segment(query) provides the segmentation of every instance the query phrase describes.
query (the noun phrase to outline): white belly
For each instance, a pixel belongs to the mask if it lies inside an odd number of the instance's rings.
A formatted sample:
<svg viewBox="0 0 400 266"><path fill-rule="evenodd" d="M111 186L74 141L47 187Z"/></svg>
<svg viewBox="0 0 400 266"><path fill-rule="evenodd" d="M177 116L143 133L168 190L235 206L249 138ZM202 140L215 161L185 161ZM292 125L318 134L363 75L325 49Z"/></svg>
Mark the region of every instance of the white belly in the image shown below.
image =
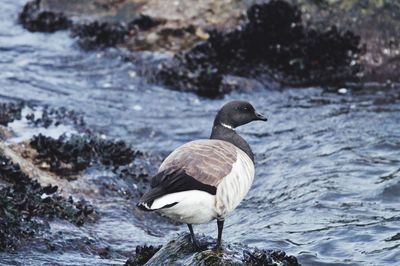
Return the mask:
<svg viewBox="0 0 400 266"><path fill-rule="evenodd" d="M197 190L191 190L189 191L179 192L166 195L158 199L156 199L152 205L152 208L156 209L171 203L174 202L178 202L177 204L169 208L159 210L159 212L168 217L176 221L189 224L197 224L206 223L216 218L217 217L216 208L215 210L216 202L216 197L206 192Z"/></svg>
<svg viewBox="0 0 400 266"><path fill-rule="evenodd" d="M218 186L216 196L216 210L219 217L223 218L230 212L236 208L247 194L252 184L254 177L254 165L252 161L247 154L238 148L237 149L237 161L233 165L231 173L224 178Z"/></svg>

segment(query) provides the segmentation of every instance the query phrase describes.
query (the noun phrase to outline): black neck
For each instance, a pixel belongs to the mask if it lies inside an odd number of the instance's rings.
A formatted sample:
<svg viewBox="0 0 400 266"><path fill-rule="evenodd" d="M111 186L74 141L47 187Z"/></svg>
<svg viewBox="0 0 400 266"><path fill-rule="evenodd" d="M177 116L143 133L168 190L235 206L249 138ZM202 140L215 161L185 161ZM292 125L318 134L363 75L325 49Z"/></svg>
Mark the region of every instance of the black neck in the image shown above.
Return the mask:
<svg viewBox="0 0 400 266"><path fill-rule="evenodd" d="M252 151L248 143L238 134L237 134L235 130L226 126L225 126L218 122L215 122L213 126L212 132L210 138L211 139L216 139L226 141L231 143L246 153L251 159L254 163L254 156Z"/></svg>

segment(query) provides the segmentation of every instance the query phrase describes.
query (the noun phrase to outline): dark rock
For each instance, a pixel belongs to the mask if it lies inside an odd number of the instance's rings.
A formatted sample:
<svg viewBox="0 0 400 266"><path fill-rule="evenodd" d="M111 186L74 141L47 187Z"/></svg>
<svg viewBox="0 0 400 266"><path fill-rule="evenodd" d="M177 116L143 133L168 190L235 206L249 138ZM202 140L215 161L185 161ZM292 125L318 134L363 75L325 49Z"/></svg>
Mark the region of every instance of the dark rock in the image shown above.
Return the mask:
<svg viewBox="0 0 400 266"><path fill-rule="evenodd" d="M142 154L134 150L122 141L112 141L94 137L90 135L73 135L69 138L64 135L57 139L40 135L33 137L30 143L31 147L35 149L37 153L35 160L41 167L47 167L54 172L66 176L79 172L94 163L99 162L107 166L112 166L116 167L129 164L134 160L135 156Z"/></svg>
<svg viewBox="0 0 400 266"><path fill-rule="evenodd" d="M127 266L140 266L145 264L149 259L153 257L155 253L159 251L161 248L161 246L156 247L152 246L148 246L144 245L145 246L138 246L136 247L136 251L134 256L130 257L124 265Z"/></svg>
<svg viewBox="0 0 400 266"><path fill-rule="evenodd" d="M387 239L384 240L386 241L396 241L400 240L400 233L397 233L397 234Z"/></svg>
<svg viewBox="0 0 400 266"><path fill-rule="evenodd" d="M103 259L107 259L111 258L111 251L110 247L106 247L104 248L100 248L98 251L99 256Z"/></svg>
<svg viewBox="0 0 400 266"><path fill-rule="evenodd" d="M100 140L92 140L91 142L94 146L94 151L98 156L101 163L105 165L110 165L117 166L126 165L132 162L133 158L137 155L141 154L141 153L133 150L123 141Z"/></svg>
<svg viewBox="0 0 400 266"><path fill-rule="evenodd" d="M176 55L171 62L162 64L158 76L161 81L175 89L193 91L201 95L212 97L225 93L221 88L224 75L233 75L258 77L267 75L271 79L277 80L284 84L303 86L314 85L336 85L342 82L354 80L356 74L361 70L357 60L362 50L360 46L360 38L350 31L341 31L334 26L321 30L303 26L299 8L281 0L274 0L266 4L253 5L247 12L248 22L231 32L209 31L210 38L186 52Z"/></svg>
<svg viewBox="0 0 400 266"><path fill-rule="evenodd" d="M145 15L141 15L128 23L118 22L102 22L96 21L89 23L82 24L78 24L72 27L72 35L79 37L78 42L82 48L87 49L103 48L108 47L113 47L123 43L127 40L128 37L135 34L137 29L138 30L146 31L158 25L163 22L161 20L157 20Z"/></svg>
<svg viewBox="0 0 400 266"><path fill-rule="evenodd" d="M81 210L92 210L93 208L82 201L75 203L68 201L56 193L57 187L48 186L44 187L21 171L20 167L4 156L0 154L0 180L7 183L0 191L0 250L14 250L24 241L30 238L39 232L49 227L42 219L48 219L57 218L69 221L79 226L84 224L91 212Z"/></svg>
<svg viewBox="0 0 400 266"><path fill-rule="evenodd" d="M165 22L164 20L156 19L146 15L141 14L139 17L134 19L130 22L129 21L128 27L131 29L135 27L138 27L140 30L145 31L150 30L150 29L159 25Z"/></svg>
<svg viewBox="0 0 400 266"><path fill-rule="evenodd" d="M250 252L248 251L244 251L244 257L243 261L245 265L263 265L267 266L271 265L272 266L277 265L277 262L280 262L282 266L283 265L294 265L292 266L300 265L298 262L296 257L292 256L287 256L285 252L283 251L263 250L262 250L257 249L257 248Z"/></svg>
<svg viewBox="0 0 400 266"><path fill-rule="evenodd" d="M77 128L80 129L84 128L85 124L83 117L79 115L75 112L67 109L63 107L57 108L49 108L47 105L40 109L34 106L30 107L34 110L40 110L41 112L40 117L35 117L33 112L26 115L26 119L28 120L28 123L36 127L42 127L47 128L50 126L57 126L61 124L72 125Z"/></svg>
<svg viewBox="0 0 400 266"><path fill-rule="evenodd" d="M112 47L124 42L124 41L129 33L129 29L126 25L122 23L118 23L100 22L95 21L87 24L75 25L72 30L73 36L77 36L79 38L78 41L81 47L85 49L92 49L97 48Z"/></svg>
<svg viewBox="0 0 400 266"><path fill-rule="evenodd" d="M65 135L61 136L58 140L53 138L44 136L42 134L33 137L30 143L31 147L37 151L37 155L36 160L42 164L44 163L49 166L50 170L54 172L67 175L73 173L75 173L88 167L92 161L93 151L88 139L77 135L75 135L68 139Z"/></svg>
<svg viewBox="0 0 400 266"><path fill-rule="evenodd" d="M256 249L240 244L224 244L223 253L219 254L212 250L216 241L210 237L196 236L203 248L199 251L195 250L191 241L190 235L186 234L181 234L180 236L166 244L161 249L157 248L151 248L149 253L145 252L147 247L142 248L140 246L136 248L136 254L127 261L125 265L200 265L259 265L274 266L278 265L295 266L300 266L295 257L286 255L284 251L262 250ZM144 258L140 262L138 258Z"/></svg>
<svg viewBox="0 0 400 266"><path fill-rule="evenodd" d="M41 0L34 0L26 4L23 9L19 16L19 21L23 26L23 27L32 32L53 32L67 29L71 25L71 21L62 13L57 12L45 11L40 8Z"/></svg>
<svg viewBox="0 0 400 266"><path fill-rule="evenodd" d="M23 105L24 104L18 103L0 103L0 125L6 126L11 122L15 120L21 119L21 112Z"/></svg>

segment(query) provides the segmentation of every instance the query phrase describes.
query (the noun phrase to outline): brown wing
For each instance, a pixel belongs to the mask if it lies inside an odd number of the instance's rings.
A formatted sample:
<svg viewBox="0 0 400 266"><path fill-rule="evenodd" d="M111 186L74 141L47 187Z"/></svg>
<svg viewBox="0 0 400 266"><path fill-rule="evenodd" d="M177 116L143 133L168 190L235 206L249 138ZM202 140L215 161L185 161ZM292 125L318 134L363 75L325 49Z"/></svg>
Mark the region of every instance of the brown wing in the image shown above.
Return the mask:
<svg viewBox="0 0 400 266"><path fill-rule="evenodd" d="M232 164L236 162L237 158L236 149L234 145L228 142L220 140L197 140L185 144L179 147L166 158L160 167L158 172L174 170L184 170L187 174L203 184L217 186L225 176L231 172L232 168Z"/></svg>

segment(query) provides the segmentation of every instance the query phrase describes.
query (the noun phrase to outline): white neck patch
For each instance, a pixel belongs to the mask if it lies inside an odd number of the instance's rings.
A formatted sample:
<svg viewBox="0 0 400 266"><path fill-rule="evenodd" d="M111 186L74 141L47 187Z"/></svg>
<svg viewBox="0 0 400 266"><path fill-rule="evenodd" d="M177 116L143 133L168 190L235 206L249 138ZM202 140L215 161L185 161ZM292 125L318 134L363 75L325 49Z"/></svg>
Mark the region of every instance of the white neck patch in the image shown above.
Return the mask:
<svg viewBox="0 0 400 266"><path fill-rule="evenodd" d="M233 129L233 127L229 125L222 123L221 124L222 126L228 128L229 129Z"/></svg>

